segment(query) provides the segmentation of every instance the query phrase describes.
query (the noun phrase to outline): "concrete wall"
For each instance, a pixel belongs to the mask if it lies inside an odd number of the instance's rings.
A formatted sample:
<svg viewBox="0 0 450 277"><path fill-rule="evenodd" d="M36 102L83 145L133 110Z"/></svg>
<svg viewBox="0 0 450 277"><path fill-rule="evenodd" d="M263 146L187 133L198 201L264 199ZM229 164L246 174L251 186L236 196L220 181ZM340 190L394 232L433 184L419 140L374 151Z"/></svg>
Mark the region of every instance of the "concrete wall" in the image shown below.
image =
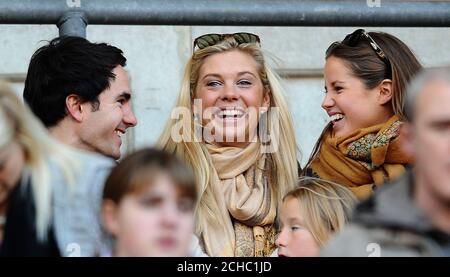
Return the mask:
<svg viewBox="0 0 450 277"><path fill-rule="evenodd" d="M263 49L278 59L276 67L279 72L290 72L284 80L286 93L295 122L297 139L303 156L302 163L306 160L316 140L327 120L327 116L320 106L323 95L323 82L321 73L324 63L324 52L331 42L343 39L346 34L351 32L356 28L320 27L244 27L184 26L88 26L87 33L88 39L94 42L107 42L121 48L129 61L127 67L131 77L133 91L135 95L133 106L139 121L138 126L128 134L124 151L153 144L158 137L165 122L169 117L179 88L185 63L190 56L193 38L205 33L226 33L242 31L253 32L260 35ZM42 25L0 25L0 77L12 77L17 92L21 93L23 87L22 82L27 70L29 60L34 51L43 44L42 40L48 40L58 35L56 26ZM365 28L369 30L378 30L391 33L398 37L411 47L423 64L428 67L444 65L450 65L450 28Z"/></svg>

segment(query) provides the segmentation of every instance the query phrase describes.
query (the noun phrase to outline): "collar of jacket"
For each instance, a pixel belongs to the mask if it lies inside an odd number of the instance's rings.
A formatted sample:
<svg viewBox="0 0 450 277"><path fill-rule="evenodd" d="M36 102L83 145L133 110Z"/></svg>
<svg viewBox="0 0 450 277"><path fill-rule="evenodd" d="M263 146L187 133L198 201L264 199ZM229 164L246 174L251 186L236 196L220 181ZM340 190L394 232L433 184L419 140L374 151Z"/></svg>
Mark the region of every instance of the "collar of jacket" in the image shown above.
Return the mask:
<svg viewBox="0 0 450 277"><path fill-rule="evenodd" d="M368 226L372 226L412 231L412 232L424 234L432 234L450 242L450 235L440 231L432 225L423 213L416 205L413 198L414 181L414 175L412 170L408 170L404 175L397 180L384 186L375 192L373 196L358 205L353 216L353 221Z"/></svg>

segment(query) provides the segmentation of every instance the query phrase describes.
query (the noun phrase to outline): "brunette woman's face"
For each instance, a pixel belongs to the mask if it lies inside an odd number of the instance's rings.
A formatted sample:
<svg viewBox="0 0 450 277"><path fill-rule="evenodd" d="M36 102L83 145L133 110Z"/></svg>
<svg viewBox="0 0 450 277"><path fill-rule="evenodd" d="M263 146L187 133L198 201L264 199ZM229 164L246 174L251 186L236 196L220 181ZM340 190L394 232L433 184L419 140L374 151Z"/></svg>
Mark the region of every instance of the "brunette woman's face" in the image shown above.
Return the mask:
<svg viewBox="0 0 450 277"><path fill-rule="evenodd" d="M195 90L195 98L202 100L202 123L213 135L213 143L222 146L245 147L255 134L256 128L258 124L260 112L268 107L270 103L270 98L269 93L265 90L259 74L257 63L251 55L237 50L213 54L205 59L199 71L198 81Z"/></svg>
<svg viewBox="0 0 450 277"><path fill-rule="evenodd" d="M17 141L13 141L8 144L0 148L0 205L4 204L13 188L16 186L20 179L22 171L25 165L25 157L23 149L21 145Z"/></svg>
<svg viewBox="0 0 450 277"><path fill-rule="evenodd" d="M368 90L362 80L353 75L349 66L345 61L337 57L331 56L326 61L324 70L325 88L326 93L322 105L330 117L333 129L333 135L339 137L346 136L358 129L364 128L386 122L392 114L387 117L387 106L381 104L380 93L380 88L376 87Z"/></svg>

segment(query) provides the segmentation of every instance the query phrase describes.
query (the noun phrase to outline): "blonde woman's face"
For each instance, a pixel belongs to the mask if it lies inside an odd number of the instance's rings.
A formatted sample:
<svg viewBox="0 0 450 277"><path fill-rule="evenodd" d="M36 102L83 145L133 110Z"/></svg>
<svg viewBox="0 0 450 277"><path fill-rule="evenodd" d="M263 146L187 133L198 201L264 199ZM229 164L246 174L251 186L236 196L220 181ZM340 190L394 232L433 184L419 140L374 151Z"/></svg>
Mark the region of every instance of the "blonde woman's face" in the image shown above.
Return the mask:
<svg viewBox="0 0 450 277"><path fill-rule="evenodd" d="M22 171L25 165L25 161L24 152L20 144L13 140L12 142L0 148L0 205L4 204L7 198L12 190L16 185L19 182Z"/></svg>
<svg viewBox="0 0 450 277"><path fill-rule="evenodd" d="M103 208L105 224L108 231L114 235L116 239L115 254L118 256L165 257L188 256L189 248L194 229L194 203L192 199L183 195L172 181L167 175L163 174L158 177L144 190L139 192L127 194L109 215L105 214L105 203Z"/></svg>
<svg viewBox="0 0 450 277"><path fill-rule="evenodd" d="M347 136L357 129L364 128L379 124L387 121L392 114L387 115L390 106L380 104L381 100L378 87L368 90L362 80L352 75L351 71L342 59L331 56L327 59L324 70L325 87L326 93L322 103L322 107L328 114L332 123L333 131L334 136L338 137Z"/></svg>
<svg viewBox="0 0 450 277"><path fill-rule="evenodd" d="M300 213L300 206L297 199L290 197L283 202L280 212L280 217L281 229L276 241L276 244L278 248L278 255L281 257L298 257L319 256L319 246L309 230L305 228L303 219Z"/></svg>
<svg viewBox="0 0 450 277"><path fill-rule="evenodd" d="M270 101L269 93L265 93L263 84L259 75L257 63L251 55L237 50L214 54L206 58L199 71L199 76L195 92L195 98L201 100L201 104L202 124L208 133L213 135L212 143L222 146L226 146L245 147L255 134L258 123L260 113L269 107Z"/></svg>

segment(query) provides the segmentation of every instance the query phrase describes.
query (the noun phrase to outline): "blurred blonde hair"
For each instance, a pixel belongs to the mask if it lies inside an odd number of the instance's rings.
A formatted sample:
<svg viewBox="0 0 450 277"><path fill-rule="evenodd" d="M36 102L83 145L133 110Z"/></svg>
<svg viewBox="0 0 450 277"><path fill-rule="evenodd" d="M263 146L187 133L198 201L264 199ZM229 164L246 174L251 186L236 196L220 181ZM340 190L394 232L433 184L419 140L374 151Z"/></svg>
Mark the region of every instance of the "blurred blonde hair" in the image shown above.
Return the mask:
<svg viewBox="0 0 450 277"><path fill-rule="evenodd" d="M276 195L277 203L281 203L282 196L293 188L298 179L297 156L297 148L292 118L278 77L265 61L263 53L259 45L252 43L239 44L234 38L228 37L217 44L195 51L186 66L181 86L181 90L176 101L176 107L185 107L190 111L191 119L191 138L195 136L192 104L201 66L206 58L212 55L229 51L238 51L249 54L256 61L261 79L266 93L270 93L271 107L277 107L279 111L278 115L268 112L268 128L269 134L278 136L278 150L273 153L268 154L274 184L272 188ZM207 221L211 224L220 224L228 219L218 218L221 213L217 212L220 208L215 202L210 184L212 161L204 143L183 140L178 143L172 140L171 131L177 120L169 119L161 136L158 141L158 145L171 153L175 153L190 165L194 170L196 179L198 196L199 200L196 211L197 227L196 231L199 236ZM278 123L279 129L275 128Z"/></svg>
<svg viewBox="0 0 450 277"><path fill-rule="evenodd" d="M305 177L300 179L298 187L287 194L282 200L285 201L292 198L297 199L300 206L300 214L306 229L308 229L320 247L324 245L333 233L339 232L348 221L350 217L357 200L351 191L345 187L336 183L317 178L309 177Z"/></svg>
<svg viewBox="0 0 450 277"><path fill-rule="evenodd" d="M39 240L45 240L51 219L51 208L52 198L51 177L49 161L51 160L61 169L68 184L72 186L74 183L75 170L78 166L78 162L75 156L75 152L64 146L50 137L40 121L37 120L31 112L15 94L6 82L0 80L0 135L0 148L6 146L13 141L17 141L20 145L24 152L25 160L25 168L22 174L22 178L27 178L26 174L28 173L31 179L31 183L36 210L36 223L37 236Z"/></svg>

